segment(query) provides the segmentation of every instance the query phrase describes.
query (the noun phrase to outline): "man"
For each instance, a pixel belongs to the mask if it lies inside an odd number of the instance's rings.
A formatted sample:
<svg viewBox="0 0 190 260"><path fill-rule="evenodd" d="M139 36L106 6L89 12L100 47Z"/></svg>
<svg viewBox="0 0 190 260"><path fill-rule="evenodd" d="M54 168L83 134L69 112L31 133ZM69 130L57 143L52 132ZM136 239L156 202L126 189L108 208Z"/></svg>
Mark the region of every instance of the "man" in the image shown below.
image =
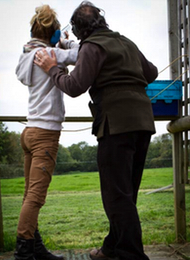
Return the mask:
<svg viewBox="0 0 190 260"><path fill-rule="evenodd" d="M58 68L54 52L50 58L46 52L37 54L35 63L48 72L54 84L64 92L73 97L77 97L88 90L93 102L90 102L90 108L94 117L92 133L97 136L98 144L98 153L97 157L100 176L102 198L105 211L109 220L110 229L109 233L105 238L101 249L97 250L95 249L90 252L90 257L94 260L116 258L130 260L147 260L148 258L144 252L142 242L140 222L136 206L137 195L140 184L146 156L151 136L155 131L154 121L150 99L146 96L145 88L147 84L153 82L158 75L157 68L145 58L132 41L116 32L109 30L104 17L101 14L101 10L89 2L82 2L74 12L71 18L72 29L77 38L80 39L80 48L75 68L68 76Z"/></svg>

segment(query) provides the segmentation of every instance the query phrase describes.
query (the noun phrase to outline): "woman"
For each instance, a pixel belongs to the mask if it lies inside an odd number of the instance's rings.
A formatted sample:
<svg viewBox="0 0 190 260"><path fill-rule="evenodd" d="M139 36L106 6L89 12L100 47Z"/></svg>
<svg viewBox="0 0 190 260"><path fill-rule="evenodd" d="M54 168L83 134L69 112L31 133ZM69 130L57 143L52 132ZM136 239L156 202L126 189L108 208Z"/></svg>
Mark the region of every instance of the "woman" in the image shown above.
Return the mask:
<svg viewBox="0 0 190 260"><path fill-rule="evenodd" d="M54 256L45 248L38 230L38 217L40 208L44 205L49 185L51 180L55 165L59 142L60 132L62 128L61 124L64 120L65 111L63 97L63 92L56 88L53 84L49 76L33 63L36 51L46 47L48 53L54 48L60 69L67 70L66 66L75 64L78 52L78 45L74 41L64 40L60 40L60 24L57 18L57 13L46 4L36 8L36 12L31 21L31 40L25 45L16 70L17 77L24 85L28 86L29 94L27 125L21 136L21 144L24 151L25 159L24 167L25 183L25 191L17 231L17 237L15 259L20 260L39 260L43 259L52 260L62 260L63 256ZM55 48L59 41L61 48Z"/></svg>

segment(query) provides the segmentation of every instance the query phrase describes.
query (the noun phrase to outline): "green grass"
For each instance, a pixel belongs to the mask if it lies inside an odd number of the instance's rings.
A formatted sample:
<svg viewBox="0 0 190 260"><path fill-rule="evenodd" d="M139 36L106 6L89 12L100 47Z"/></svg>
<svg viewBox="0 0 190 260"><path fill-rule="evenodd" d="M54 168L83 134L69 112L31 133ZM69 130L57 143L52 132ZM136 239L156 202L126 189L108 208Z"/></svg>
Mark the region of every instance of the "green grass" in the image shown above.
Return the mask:
<svg viewBox="0 0 190 260"><path fill-rule="evenodd" d="M73 173L69 175L54 176L50 185L46 203L40 212L39 219L39 227L45 243L48 248L53 250L58 249L83 249L96 247L100 247L104 237L108 231L108 222L103 209L100 192L99 177L97 172L93 173ZM157 169L145 170L141 185L137 204L143 232L143 243L148 244L171 243L175 242L174 205L173 191L169 190L147 195L148 191L172 184L173 175L171 167L164 169ZM24 178L17 178L8 180L1 180L1 186L4 226L5 249L9 251L14 249L16 234L16 230L22 201L22 197L24 185ZM190 237L190 217L187 213L187 237ZM190 212L190 201L186 200L186 211ZM190 192L189 187L187 187L186 193L189 198Z"/></svg>
<svg viewBox="0 0 190 260"><path fill-rule="evenodd" d="M173 169L171 168L159 168L155 169L148 169L144 170L144 171L140 188L143 189L155 189L167 186L172 184L173 182Z"/></svg>
<svg viewBox="0 0 190 260"><path fill-rule="evenodd" d="M49 188L49 192L64 192L75 191L73 192L82 191L99 191L100 189L99 180L99 176L97 172L85 173L73 173L65 175L53 176L52 181ZM172 184L173 178L172 168L163 168L159 169L149 169L145 170L143 176L140 189L154 189ZM8 195L12 194L17 195L23 194L24 188L24 178L20 177L15 179L5 179L1 180L2 185L1 189L2 195Z"/></svg>
<svg viewBox="0 0 190 260"><path fill-rule="evenodd" d="M74 191L72 192L83 191L99 191L100 189L99 180L99 176L97 172L91 172L89 173L73 173L65 175L53 176L52 180L49 187L49 191L50 193L67 192ZM2 185L1 189L1 193L4 195L11 195L9 194L19 195L23 194L24 190L24 179L25 178L21 177L20 178L10 179L5 179L1 180Z"/></svg>

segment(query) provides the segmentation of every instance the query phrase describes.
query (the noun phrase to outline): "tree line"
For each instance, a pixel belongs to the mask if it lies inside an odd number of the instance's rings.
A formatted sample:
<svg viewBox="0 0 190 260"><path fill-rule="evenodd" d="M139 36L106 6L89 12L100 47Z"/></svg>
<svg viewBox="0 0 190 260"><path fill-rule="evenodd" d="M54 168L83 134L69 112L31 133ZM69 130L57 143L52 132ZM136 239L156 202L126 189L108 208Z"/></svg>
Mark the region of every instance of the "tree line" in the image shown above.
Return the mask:
<svg viewBox="0 0 190 260"><path fill-rule="evenodd" d="M73 144L67 148L60 144L59 145L56 167L54 173L54 174L58 175L65 174L76 171L87 172L98 171L97 162L96 163L97 146L89 146L87 142L82 141L77 144ZM21 147L20 140L20 133L13 132L9 132L7 126L2 122L0 122L0 178L12 178L22 176L24 175L23 168L24 160L24 156L23 151ZM151 141L148 152L146 160L145 168L155 168L172 167L172 136L168 133L155 138Z"/></svg>

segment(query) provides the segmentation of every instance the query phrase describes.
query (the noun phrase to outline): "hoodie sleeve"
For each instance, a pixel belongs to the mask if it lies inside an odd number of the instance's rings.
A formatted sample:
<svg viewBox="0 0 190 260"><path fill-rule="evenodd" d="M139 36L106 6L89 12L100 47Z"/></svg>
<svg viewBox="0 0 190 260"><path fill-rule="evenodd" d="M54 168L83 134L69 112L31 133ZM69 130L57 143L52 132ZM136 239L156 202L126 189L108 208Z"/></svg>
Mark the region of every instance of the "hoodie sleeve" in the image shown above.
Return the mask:
<svg viewBox="0 0 190 260"><path fill-rule="evenodd" d="M41 50L43 48L39 47L34 49L30 52L21 54L17 67L15 72L17 76L17 78L21 83L25 85L30 86L32 85L32 77L34 66L34 62L35 54L36 52ZM69 65L75 65L77 58L78 54L79 44L75 43L74 41L69 40L65 41L65 48L69 48L67 49L63 49L57 48L45 47L50 56L52 48L55 52L57 59L59 69L60 68L64 68L68 66ZM42 71L40 67L38 69Z"/></svg>
<svg viewBox="0 0 190 260"><path fill-rule="evenodd" d="M73 41L67 41L66 45L67 46L65 47L69 49L53 48L53 49L55 53L57 58L58 67L60 68L64 68L69 65L75 65L75 64L77 60L78 54L79 44L78 44ZM51 55L50 52L52 49L52 48L47 47L46 49L49 54L50 55Z"/></svg>

